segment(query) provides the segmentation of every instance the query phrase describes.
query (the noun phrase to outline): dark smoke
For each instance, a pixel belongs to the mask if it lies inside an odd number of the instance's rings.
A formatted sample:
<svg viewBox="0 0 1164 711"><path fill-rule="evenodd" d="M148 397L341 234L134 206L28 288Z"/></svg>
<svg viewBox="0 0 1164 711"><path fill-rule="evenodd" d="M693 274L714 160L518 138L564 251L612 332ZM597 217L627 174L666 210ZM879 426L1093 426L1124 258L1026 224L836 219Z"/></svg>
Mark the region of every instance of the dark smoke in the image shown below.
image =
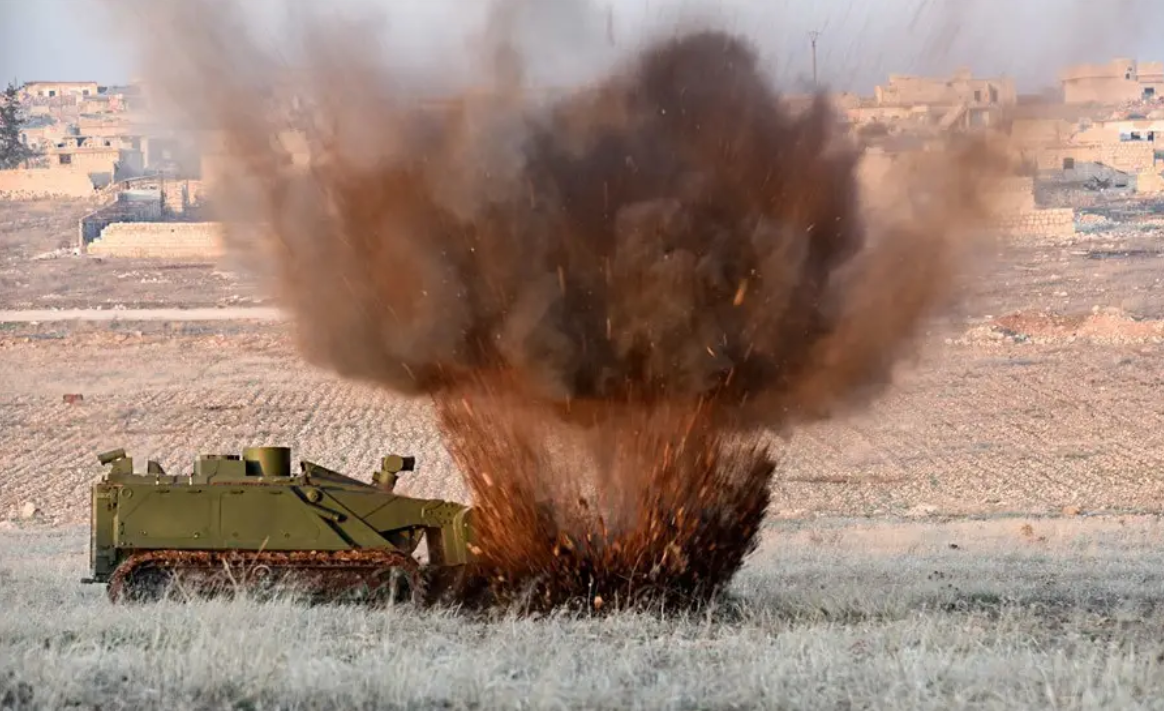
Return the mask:
<svg viewBox="0 0 1164 711"><path fill-rule="evenodd" d="M397 392L434 395L446 439L474 494L487 586L496 599L528 593L549 607L579 595L629 601L644 592L702 600L726 583L752 548L767 502L774 462L749 432L784 429L864 402L884 388L923 323L950 295L965 229L985 215L979 194L990 168L980 145L949 149L945 169L926 178L927 193L908 213L873 225L863 210L855 174L859 153L841 134L825 96L794 114L771 87L746 40L706 29L652 43L593 85L553 96L524 89L520 57L500 43L493 92L426 104L410 100L406 82L354 49L359 39L320 36L307 45L312 62L296 87L307 103L283 117L307 134L311 165L298 167L271 137L279 122L248 108L244 70L265 65L227 25L192 21L189 61L166 84L188 112L222 132L232 169L218 193L239 236L262 232L281 301L292 312L303 354L347 377L372 381ZM219 55L240 57L236 76L219 72Z"/></svg>
<svg viewBox="0 0 1164 711"><path fill-rule="evenodd" d="M308 175L262 174L271 202L263 217L286 248L279 261L281 297L295 315L305 355L344 374L410 393L434 392L470 381L482 368L509 371L527 396L558 404L579 400L694 403L711 396L734 418L751 424L785 426L882 387L912 333L952 281L946 230L925 222L871 239L859 211L854 170L859 155L835 134L836 120L823 98L795 118L781 108L747 43L711 30L652 45L624 71L596 87L553 101L545 111L495 100L429 109L402 108L396 116L374 117L395 154L373 162L343 146L344 136L317 135L322 157ZM957 218L942 204L943 219Z"/></svg>

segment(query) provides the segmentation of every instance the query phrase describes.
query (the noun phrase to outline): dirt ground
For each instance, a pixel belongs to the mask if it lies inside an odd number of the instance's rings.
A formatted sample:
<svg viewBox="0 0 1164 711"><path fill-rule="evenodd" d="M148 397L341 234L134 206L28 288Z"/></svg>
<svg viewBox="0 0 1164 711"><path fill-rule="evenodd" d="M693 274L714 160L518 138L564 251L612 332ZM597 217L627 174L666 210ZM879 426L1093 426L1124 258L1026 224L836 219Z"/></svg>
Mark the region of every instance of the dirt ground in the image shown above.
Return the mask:
<svg viewBox="0 0 1164 711"><path fill-rule="evenodd" d="M1011 240L976 280L958 316L935 323L917 360L902 366L895 389L871 409L801 431L788 443L776 442L782 457L773 513L778 516L912 516L1008 513L1156 511L1164 507L1164 379L1159 365L1164 346L1164 222L1151 204L1125 203L1085 213L1079 234L1067 241ZM341 380L299 361L286 324L268 320L157 320L132 321L132 308L187 309L215 307L220 316L261 313L243 306L265 303L260 286L215 265L40 255L71 243L83 205L0 203L4 270L0 285L0 396L0 456L8 463L0 479L0 519L31 503L49 523L78 523L86 517L88 483L101 473L94 454L121 445L140 459L157 458L169 469L184 469L199 452L234 451L249 444L288 444L302 457L365 477L384 452L397 451L419 455L422 468L403 485L412 494L459 498L465 496L451 462L435 433L427 401L405 399ZM15 322L43 318L28 309L106 309L122 306L118 321ZM66 403L69 394L81 394L83 401Z"/></svg>
<svg viewBox="0 0 1164 711"><path fill-rule="evenodd" d="M80 205L0 205L0 527L0 708L443 708L512 707L659 708L1150 709L1164 696L1164 652L1159 639L1164 560L1158 552L1164 496L1164 224L1156 204L1130 203L1089 210L1073 240L1011 240L977 278L959 313L934 324L916 360L900 367L895 388L869 411L849 414L772 443L782 455L772 512L759 549L733 583L732 608L681 618L645 615L471 621L449 612L383 611L246 601L165 604L144 609L111 607L97 588L76 583L86 573L89 484L102 473L96 453L124 446L139 462L156 457L170 472L187 470L198 452L234 452L251 444L287 444L301 457L367 479L383 453L416 454L421 466L400 485L409 494L465 500L466 494L433 425L430 404L339 379L298 359L289 324L274 318L258 284L225 265L89 258L70 254Z"/></svg>
<svg viewBox="0 0 1164 711"><path fill-rule="evenodd" d="M261 304L265 301L256 284L229 263L187 261L166 263L155 260L90 258L74 256L78 241L80 219L96 207L92 202L51 200L20 202L0 200L0 309L138 308L231 306Z"/></svg>

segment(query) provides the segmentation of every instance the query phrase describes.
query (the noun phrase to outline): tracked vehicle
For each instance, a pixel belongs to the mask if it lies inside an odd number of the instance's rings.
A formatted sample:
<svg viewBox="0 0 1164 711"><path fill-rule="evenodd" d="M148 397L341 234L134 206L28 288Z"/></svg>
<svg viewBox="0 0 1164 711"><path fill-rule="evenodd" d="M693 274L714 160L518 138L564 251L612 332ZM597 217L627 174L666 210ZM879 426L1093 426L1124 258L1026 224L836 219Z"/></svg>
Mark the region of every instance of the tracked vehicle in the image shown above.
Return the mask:
<svg viewBox="0 0 1164 711"><path fill-rule="evenodd" d="M200 455L189 474L168 475L157 461L149 461L146 473L135 473L133 461L122 448L97 455L108 471L92 488L92 500L89 583L105 584L111 601L151 600L176 593L219 594L239 591L293 590L315 599L409 599L418 604L433 602L446 584L473 564L471 509L455 502L404 497L393 491L400 473L414 470L415 458L396 455L384 456L371 485L308 461L301 461L297 473L292 471L289 447L251 447L239 454ZM422 566L416 555L423 541L427 549L427 562Z"/></svg>

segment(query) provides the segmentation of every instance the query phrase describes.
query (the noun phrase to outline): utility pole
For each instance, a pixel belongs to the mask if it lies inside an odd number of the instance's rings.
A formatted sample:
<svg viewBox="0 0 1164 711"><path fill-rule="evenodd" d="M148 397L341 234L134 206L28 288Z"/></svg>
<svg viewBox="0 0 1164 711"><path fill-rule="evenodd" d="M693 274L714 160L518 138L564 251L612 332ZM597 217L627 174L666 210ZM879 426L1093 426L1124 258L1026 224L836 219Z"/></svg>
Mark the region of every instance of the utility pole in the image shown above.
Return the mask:
<svg viewBox="0 0 1164 711"><path fill-rule="evenodd" d="M608 43L611 47L615 45L614 21L613 5L608 5L607 10L606 23L606 27Z"/></svg>
<svg viewBox="0 0 1164 711"><path fill-rule="evenodd" d="M818 88L817 51L817 45L821 32L815 30L808 33L811 45L812 61L812 75L814 88Z"/></svg>

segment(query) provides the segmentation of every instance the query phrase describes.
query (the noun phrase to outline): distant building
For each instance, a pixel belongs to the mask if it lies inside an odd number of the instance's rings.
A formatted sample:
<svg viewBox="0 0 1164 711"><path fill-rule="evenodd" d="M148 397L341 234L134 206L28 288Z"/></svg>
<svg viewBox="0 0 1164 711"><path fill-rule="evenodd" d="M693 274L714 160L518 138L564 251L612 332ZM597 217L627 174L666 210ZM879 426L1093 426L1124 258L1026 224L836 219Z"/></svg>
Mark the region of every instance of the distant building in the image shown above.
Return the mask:
<svg viewBox="0 0 1164 711"><path fill-rule="evenodd" d="M849 110L850 116L856 123L894 121L905 121L924 124L933 124L943 129L971 129L991 126L997 123L1001 114L1017 104L1017 91L1013 80L1007 77L975 79L969 69L961 69L949 78L938 78L891 74L888 83L876 87L874 106Z"/></svg>
<svg viewBox="0 0 1164 711"><path fill-rule="evenodd" d="M1063 90L1064 102L1070 104L1116 104L1128 102L1164 98L1164 62L1138 62L1132 59L1118 58L1105 64L1072 66L1063 71L1060 77Z"/></svg>
<svg viewBox="0 0 1164 711"><path fill-rule="evenodd" d="M1157 136L1164 132L1164 120L1084 121L1073 122L1052 119L1040 120L1014 120L1010 137L1012 148L1022 164L1035 171L1071 171L1078 176L1079 171L1101 168L1133 175L1153 170L1157 161L1156 154Z"/></svg>
<svg viewBox="0 0 1164 711"><path fill-rule="evenodd" d="M69 134L47 145L42 143L40 147L41 154L30 161L30 167L34 168L55 170L78 171L88 175L96 187L101 187L121 177L119 164L124 160L123 150L114 139L85 137Z"/></svg>
<svg viewBox="0 0 1164 711"><path fill-rule="evenodd" d="M1164 119L1146 120L1120 120L1091 122L1080 130L1073 139L1078 142L1113 143L1159 143L1164 144Z"/></svg>
<svg viewBox="0 0 1164 711"><path fill-rule="evenodd" d="M876 101L879 106L894 106L901 107L921 105L942 106L966 105L971 108L994 106L1014 106L1017 102L1017 93L1013 79L1006 77L987 79L975 79L969 69L961 69L949 78L936 78L891 74L887 85L877 86L875 91Z"/></svg>
<svg viewBox="0 0 1164 711"><path fill-rule="evenodd" d="M45 99L63 97L85 97L96 96L99 92L99 85L95 82L60 82L37 81L26 83L22 89L25 99Z"/></svg>

